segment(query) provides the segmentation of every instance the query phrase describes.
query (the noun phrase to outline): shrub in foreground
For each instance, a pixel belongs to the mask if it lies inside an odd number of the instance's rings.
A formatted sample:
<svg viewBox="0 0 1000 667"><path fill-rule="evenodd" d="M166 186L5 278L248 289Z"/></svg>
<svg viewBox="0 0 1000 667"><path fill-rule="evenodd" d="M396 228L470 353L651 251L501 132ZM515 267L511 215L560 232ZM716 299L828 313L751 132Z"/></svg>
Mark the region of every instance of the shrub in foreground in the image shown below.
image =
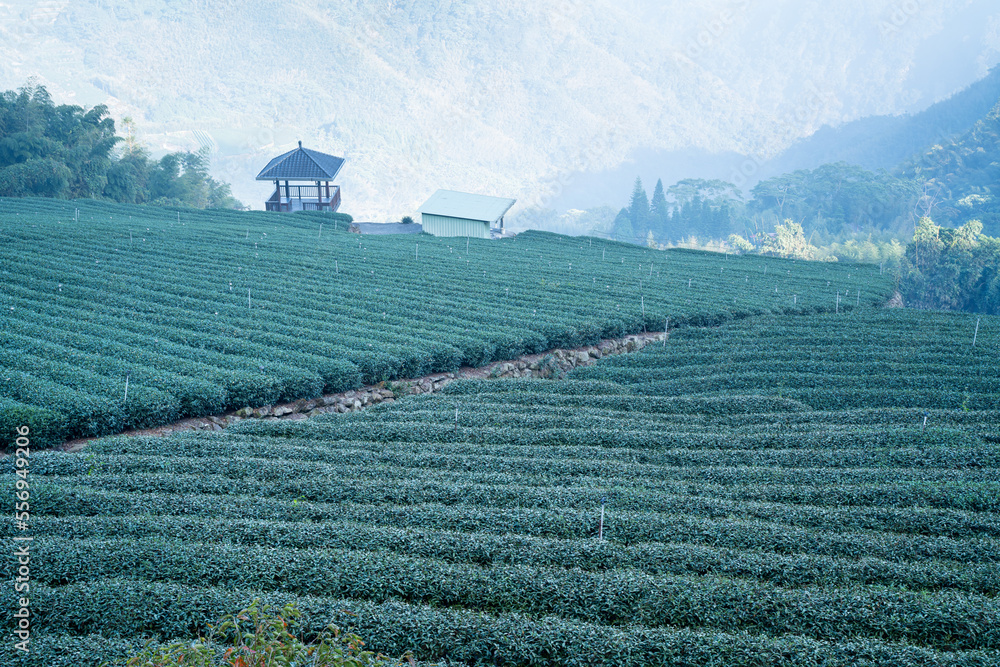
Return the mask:
<svg viewBox="0 0 1000 667"><path fill-rule="evenodd" d="M366 667L392 664L382 656L363 649L364 643L357 635L342 632L332 624L308 644L291 632L302 614L293 603L286 604L280 611L269 605L261 606L259 600L254 600L250 606L236 614L224 616L218 626L209 626L209 635L194 642L180 640L164 645L149 643L137 654L123 663L128 667L288 667Z"/></svg>

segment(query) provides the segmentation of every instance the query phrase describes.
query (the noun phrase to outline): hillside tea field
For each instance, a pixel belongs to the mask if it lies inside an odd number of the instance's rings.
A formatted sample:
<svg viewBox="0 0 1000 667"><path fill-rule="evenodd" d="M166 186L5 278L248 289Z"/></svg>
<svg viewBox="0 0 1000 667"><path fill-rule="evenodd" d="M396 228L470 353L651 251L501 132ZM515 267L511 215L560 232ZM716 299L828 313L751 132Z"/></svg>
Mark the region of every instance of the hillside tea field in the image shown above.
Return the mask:
<svg viewBox="0 0 1000 667"><path fill-rule="evenodd" d="M258 597L273 604L296 600L314 632L331 620L364 636L370 648L396 656L411 650L417 660L481 665L894 666L994 667L1000 663L1000 416L1000 379L989 369L1000 348L998 321L984 319L973 350L969 316L865 311L836 315L759 318L710 330L682 329L661 345L574 372L588 379L463 381L438 394L415 397L348 415L329 415L298 422L245 422L219 433L187 433L164 438L109 438L94 442L80 455L44 451L30 459L35 501L32 601L38 635L30 659L19 663L9 643L0 650L2 664L83 665L124 654L147 638L192 638L208 623ZM831 376L832 391L808 380L810 371ZM8 603L2 623L11 627L13 607ZM720 364L731 373L733 384L722 382Z"/></svg>
<svg viewBox="0 0 1000 667"><path fill-rule="evenodd" d="M893 283L875 267L804 262L681 251L658 252L623 244L531 232L503 241L355 235L325 215L214 212L37 199L1 199L0 218L0 430L28 423L36 433L36 445L159 425L183 418L336 392L379 381L483 364L558 347L572 347L615 336L688 324L709 325L763 313L836 311L885 302Z"/></svg>

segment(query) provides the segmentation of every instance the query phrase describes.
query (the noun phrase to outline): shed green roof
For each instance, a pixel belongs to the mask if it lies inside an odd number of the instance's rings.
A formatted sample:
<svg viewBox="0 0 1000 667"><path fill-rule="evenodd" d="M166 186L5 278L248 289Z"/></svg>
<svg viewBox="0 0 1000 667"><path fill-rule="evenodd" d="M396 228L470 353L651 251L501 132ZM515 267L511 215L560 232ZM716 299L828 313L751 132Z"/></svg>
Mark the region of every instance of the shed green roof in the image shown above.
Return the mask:
<svg viewBox="0 0 1000 667"><path fill-rule="evenodd" d="M447 190L438 190L417 210L421 213L449 217L482 221L492 223L498 220L516 203L515 199L502 198Z"/></svg>

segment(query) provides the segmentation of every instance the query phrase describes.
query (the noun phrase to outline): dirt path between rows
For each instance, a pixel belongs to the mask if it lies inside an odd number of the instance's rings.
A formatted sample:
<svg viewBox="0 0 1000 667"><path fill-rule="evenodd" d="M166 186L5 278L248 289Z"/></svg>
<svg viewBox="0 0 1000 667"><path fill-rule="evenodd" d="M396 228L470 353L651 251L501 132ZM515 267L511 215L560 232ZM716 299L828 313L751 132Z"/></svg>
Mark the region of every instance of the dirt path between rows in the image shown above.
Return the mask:
<svg viewBox="0 0 1000 667"><path fill-rule="evenodd" d="M381 403L392 402L405 395L440 392L450 382L459 379L520 378L546 378L561 377L574 368L591 364L604 356L633 352L653 342L663 341L666 336L665 332L651 332L603 340L599 344L569 349L554 349L542 353L522 356L515 359L494 362L482 367L463 367L454 372L432 374L421 377L380 383L341 393L254 408L247 407L226 413L186 419L153 428L127 431L117 435L126 436L164 436L177 432L197 430L211 430L220 431L233 424L249 419L276 420L280 419L299 420L323 414L353 412ZM79 452L97 437L66 441L60 449L69 452Z"/></svg>

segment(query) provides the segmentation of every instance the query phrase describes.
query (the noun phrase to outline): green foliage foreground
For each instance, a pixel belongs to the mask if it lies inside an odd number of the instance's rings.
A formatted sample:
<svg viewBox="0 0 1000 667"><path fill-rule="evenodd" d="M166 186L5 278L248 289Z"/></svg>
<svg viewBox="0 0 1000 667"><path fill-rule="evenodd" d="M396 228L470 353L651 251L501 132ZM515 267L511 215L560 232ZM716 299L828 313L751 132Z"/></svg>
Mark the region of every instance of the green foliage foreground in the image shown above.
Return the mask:
<svg viewBox="0 0 1000 667"><path fill-rule="evenodd" d="M341 632L335 625L330 625L311 643L305 643L291 631L302 613L291 602L278 611L266 605L262 608L259 600L254 600L245 610L223 617L218 624L210 626L208 636L195 642L177 641L167 645L150 644L125 662L126 667L372 667L389 664L380 657L363 649L364 643L357 635Z"/></svg>

